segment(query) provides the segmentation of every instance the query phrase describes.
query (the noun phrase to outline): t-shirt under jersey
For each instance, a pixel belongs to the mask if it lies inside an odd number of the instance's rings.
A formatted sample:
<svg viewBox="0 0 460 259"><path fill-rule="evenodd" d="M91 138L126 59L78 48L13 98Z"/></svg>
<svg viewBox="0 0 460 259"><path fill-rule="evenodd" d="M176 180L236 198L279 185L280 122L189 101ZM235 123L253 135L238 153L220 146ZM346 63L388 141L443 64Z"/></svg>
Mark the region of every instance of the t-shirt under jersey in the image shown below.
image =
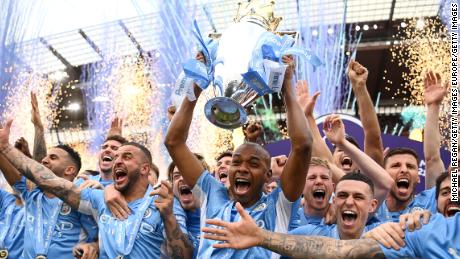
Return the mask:
<svg viewBox="0 0 460 259"><path fill-rule="evenodd" d="M297 212L300 199L294 202L290 202L285 196L281 188L277 188L268 195L262 195L261 199L252 206L246 210L261 228L271 231L283 233L287 233L291 219ZM197 193L201 201L201 226L204 226L205 219L220 219L226 221L235 222L241 220L234 203L228 195L226 188L206 171L201 174L194 188L194 193ZM259 247L242 250L226 249L215 249L212 246L216 241L201 238L198 254L198 258L271 258L269 257L277 258L280 256L270 251Z"/></svg>
<svg viewBox="0 0 460 259"><path fill-rule="evenodd" d="M403 214L410 213L416 210L428 210L432 213L436 213L437 211L436 191L435 187L423 191L415 196L407 207L403 210L394 212L390 212L387 206L386 201L379 207L375 216L382 222L399 222L399 216Z"/></svg>
<svg viewBox="0 0 460 259"><path fill-rule="evenodd" d="M451 258L456 259L460 258L460 213L457 213L454 217L446 218L439 213L432 216L429 223L418 230L410 232L406 229L404 241L406 245L399 250L388 249L381 245L380 246L387 259L395 258L399 259L404 258Z"/></svg>
<svg viewBox="0 0 460 259"><path fill-rule="evenodd" d="M5 191L0 189L0 232L2 237L4 238L3 243L3 247L0 247L0 249L7 249L9 258L19 258L23 251L24 225L24 213L25 209L24 206L17 205L15 196Z"/></svg>
<svg viewBox="0 0 460 259"><path fill-rule="evenodd" d="M144 197L128 203L128 206L132 212L127 220L120 221L114 217L104 201L104 194L103 190L91 189L84 189L81 193L81 200L79 210L83 213L89 213L98 219L99 231L100 258L115 258L122 255L124 259L135 258L158 258L165 255L165 235L163 222L159 212L153 203L157 196L151 197L148 195L152 189L148 189ZM179 206L174 206L174 213L183 233L187 233L185 220L186 222L185 214ZM136 219L136 213L140 213L145 205L145 211L141 214L142 219L139 222L138 232L130 232L134 227ZM128 244L132 233L134 237L132 248L128 253L123 254L124 246ZM117 239L124 241L118 243Z"/></svg>
<svg viewBox="0 0 460 259"><path fill-rule="evenodd" d="M97 226L95 222L91 217L84 215L73 209L69 205L62 203L58 213L56 222L52 231L51 239L48 250L46 254L47 258L73 259L72 250L75 245L80 242L92 242L97 236ZM13 187L21 194L26 206L25 217L24 250L23 254L26 259L36 258L38 250L37 239L37 230L40 226L44 237L45 237L48 229L51 229L50 224L54 224L50 221L54 212L62 202L57 198L49 198L44 195L40 188L36 188L31 191L27 190L25 177L22 177ZM41 226L38 218L40 213L43 222ZM42 208L39 210L38 203L41 203Z"/></svg>

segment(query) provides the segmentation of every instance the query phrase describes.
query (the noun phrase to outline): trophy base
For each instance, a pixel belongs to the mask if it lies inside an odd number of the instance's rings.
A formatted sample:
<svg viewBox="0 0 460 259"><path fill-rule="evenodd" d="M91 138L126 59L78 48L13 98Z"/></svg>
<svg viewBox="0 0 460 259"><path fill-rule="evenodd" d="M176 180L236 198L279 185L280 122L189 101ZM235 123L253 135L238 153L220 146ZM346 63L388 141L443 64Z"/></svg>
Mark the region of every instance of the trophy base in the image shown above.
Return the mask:
<svg viewBox="0 0 460 259"><path fill-rule="evenodd" d="M247 114L243 106L238 103L232 99L227 97L217 97L209 100L205 105L205 114L208 120L213 124L221 128L228 129L234 129L242 126L247 120Z"/></svg>

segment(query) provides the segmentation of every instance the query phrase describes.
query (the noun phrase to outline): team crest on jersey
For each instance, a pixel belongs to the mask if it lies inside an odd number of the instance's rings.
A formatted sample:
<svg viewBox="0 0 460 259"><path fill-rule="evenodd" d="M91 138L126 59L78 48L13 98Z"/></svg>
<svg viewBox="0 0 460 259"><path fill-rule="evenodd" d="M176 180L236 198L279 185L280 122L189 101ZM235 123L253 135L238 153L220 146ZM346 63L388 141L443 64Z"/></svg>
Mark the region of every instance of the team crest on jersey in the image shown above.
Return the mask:
<svg viewBox="0 0 460 259"><path fill-rule="evenodd" d="M144 214L143 218L149 218L152 214L152 209L151 208L147 208Z"/></svg>
<svg viewBox="0 0 460 259"><path fill-rule="evenodd" d="M266 203L262 203L260 204L255 208L251 211L255 211L254 212L265 210L267 206L267 205Z"/></svg>
<svg viewBox="0 0 460 259"><path fill-rule="evenodd" d="M63 202L61 209L60 214L65 216L66 215L70 214L71 210L71 208L68 204L64 203Z"/></svg>

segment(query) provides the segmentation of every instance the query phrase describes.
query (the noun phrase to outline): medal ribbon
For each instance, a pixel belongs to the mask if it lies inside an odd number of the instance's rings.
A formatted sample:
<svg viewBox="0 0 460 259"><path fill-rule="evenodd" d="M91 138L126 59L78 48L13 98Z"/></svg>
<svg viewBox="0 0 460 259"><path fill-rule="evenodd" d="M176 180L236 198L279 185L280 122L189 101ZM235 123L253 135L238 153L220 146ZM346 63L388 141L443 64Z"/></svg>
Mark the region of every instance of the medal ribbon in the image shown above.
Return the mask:
<svg viewBox="0 0 460 259"><path fill-rule="evenodd" d="M5 214L5 220L3 228L0 231L0 249L6 249L4 241L7 235L7 233L10 228L11 223L12 219L12 214L14 209L16 205L13 203L7 207Z"/></svg>
<svg viewBox="0 0 460 259"><path fill-rule="evenodd" d="M143 218L144 214L146 210L153 201L153 197L147 197L143 202L138 209L134 215L134 226L127 229L127 226L130 226L132 221L130 218L124 221L118 222L120 223L118 228L116 228L116 234L115 232L117 254L126 255L130 254L134 244L137 234L139 230L140 224ZM126 247L125 237L128 236L128 243Z"/></svg>
<svg viewBox="0 0 460 259"><path fill-rule="evenodd" d="M35 221L35 228L37 232L37 237L35 243L35 249L36 255L47 255L48 250L51 242L52 237L57 221L58 216L62 206L63 201L59 200L56 207L52 211L51 217L48 223L45 234L47 236L44 236L43 229L44 225L43 212L43 208L42 201L44 197L44 193L39 193L37 201L37 211L38 215Z"/></svg>

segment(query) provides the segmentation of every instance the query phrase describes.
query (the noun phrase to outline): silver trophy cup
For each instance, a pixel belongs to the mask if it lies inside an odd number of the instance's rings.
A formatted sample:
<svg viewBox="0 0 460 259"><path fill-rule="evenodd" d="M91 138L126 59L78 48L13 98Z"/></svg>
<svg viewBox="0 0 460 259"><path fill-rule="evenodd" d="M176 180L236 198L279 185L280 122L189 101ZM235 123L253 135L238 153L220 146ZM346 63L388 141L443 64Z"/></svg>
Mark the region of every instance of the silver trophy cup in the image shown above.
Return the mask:
<svg viewBox="0 0 460 259"><path fill-rule="evenodd" d="M264 26L250 20L244 20L237 23L233 24L223 32L219 42L216 59L224 62L216 65L215 69L214 78L222 83L223 89L217 92L217 97L210 99L205 106L205 114L210 122L219 127L227 129L234 129L243 125L247 120L246 108L258 97L258 94L243 82L242 74L246 73L253 54L254 49L259 39L267 30Z"/></svg>

